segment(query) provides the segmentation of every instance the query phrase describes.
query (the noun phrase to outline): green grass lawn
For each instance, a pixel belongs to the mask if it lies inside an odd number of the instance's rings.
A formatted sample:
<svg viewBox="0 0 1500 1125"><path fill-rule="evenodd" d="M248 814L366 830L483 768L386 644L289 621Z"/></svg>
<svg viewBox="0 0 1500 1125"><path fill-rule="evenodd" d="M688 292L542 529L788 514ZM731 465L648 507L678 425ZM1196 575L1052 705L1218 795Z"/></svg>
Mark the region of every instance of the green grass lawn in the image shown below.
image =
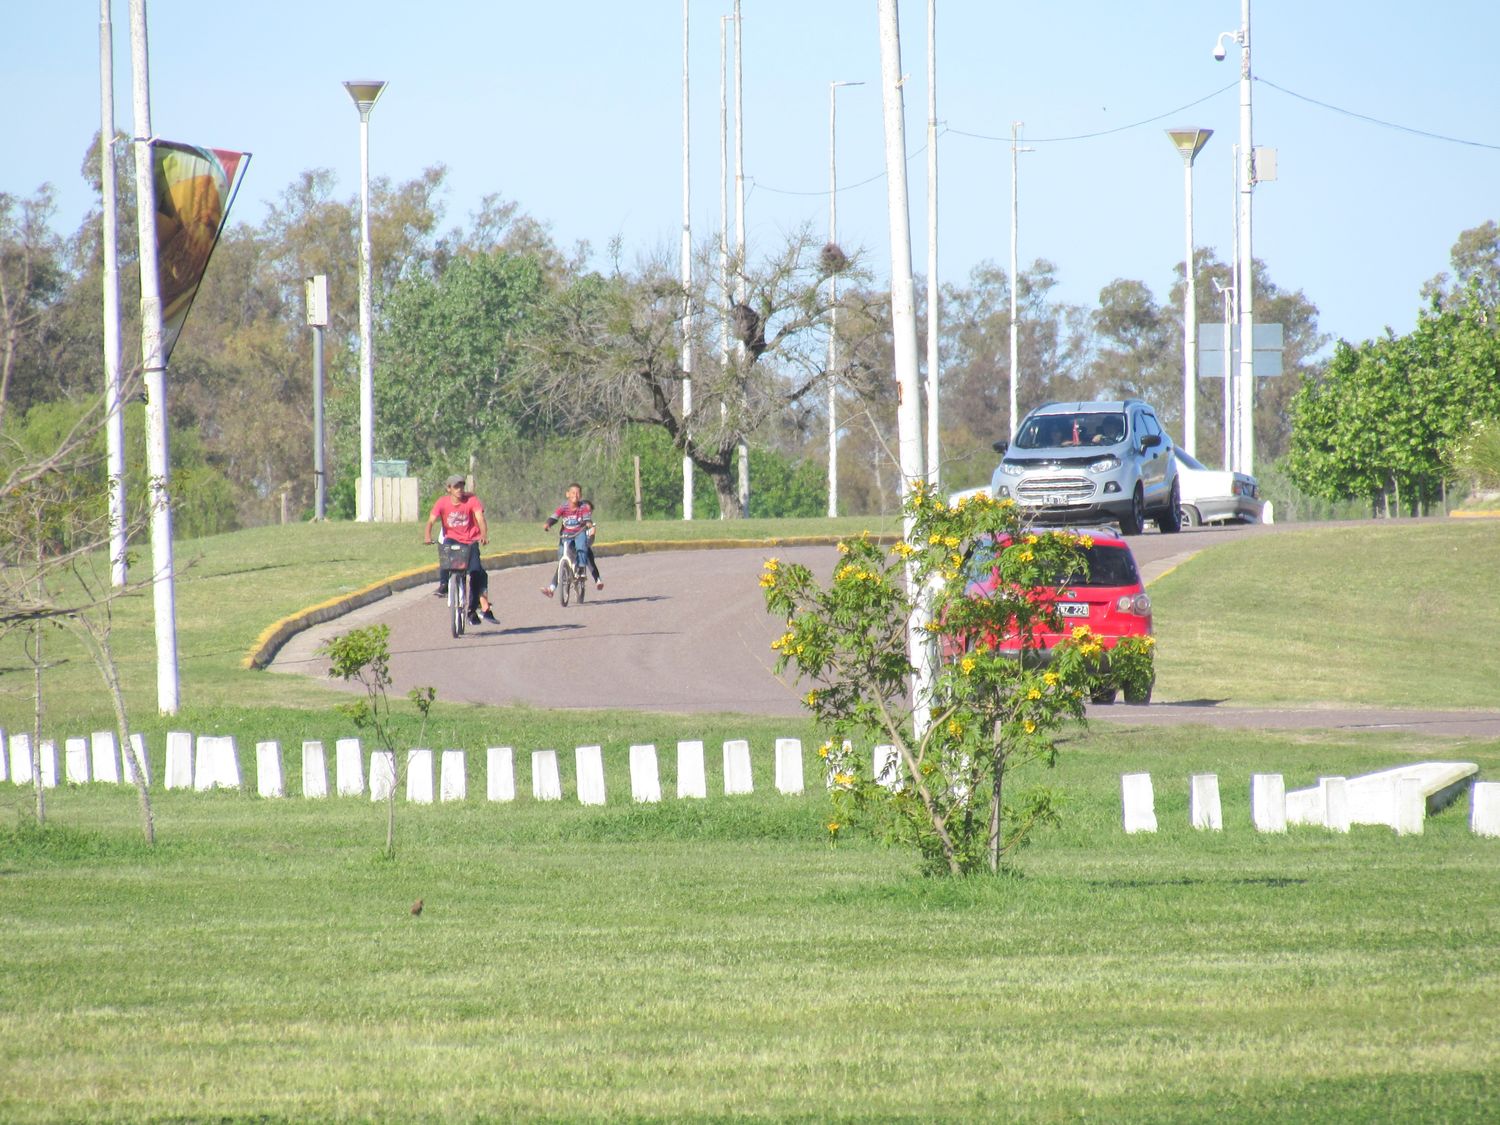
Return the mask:
<svg viewBox="0 0 1500 1125"><path fill-rule="evenodd" d="M27 828L29 791L0 784L0 1121L436 1121L695 1118L1095 1120L1485 1121L1500 1118L1500 842L1473 837L1462 805L1429 819L1424 836L1398 838L1383 828L1261 836L1249 830L1249 774L1281 771L1290 787L1418 759L1461 757L1500 777L1500 741L1452 743L1390 733L1252 732L1098 724L1069 738L1047 783L1067 796L1063 825L1039 834L1011 877L923 879L912 855L851 837L829 845L821 792L782 798L771 787L771 740L801 736L814 780L811 725L733 716L594 715L590 740L603 743L611 798L604 809L577 806L571 776L577 718L531 709L439 706L426 743L470 749L468 803L398 809L397 859L383 861L384 808L359 799L265 801L253 796L255 738L278 737L297 793L300 739L349 734L328 687L239 669L253 639L275 617L429 559L410 526L266 528L181 546L197 562L179 591L187 712L170 722L154 717L148 604L122 606L117 627L158 775L166 727L236 734L248 793L155 793L159 846L142 847L131 793L99 786L52 790L48 831ZM1500 671L1488 643L1500 613L1475 578L1492 566L1499 526L1470 522L1317 530L1216 547L1154 585L1164 697L1493 707ZM710 799L639 807L628 801L628 745L656 742L670 793L675 739L706 741ZM75 660L48 674L49 721L78 734L103 722L90 671ZM1160 833L1126 838L1119 828L1119 774L1143 770L1154 776ZM29 726L30 674L8 640L0 650L0 724ZM755 749L755 795L716 797L718 743L744 736ZM1187 828L1188 777L1219 773L1226 830L1208 835ZM520 799L504 806L484 802L483 746L515 745ZM530 801L527 749L559 748L567 800ZM722 525L644 525L655 534L722 533ZM826 525L776 523L759 534L807 534Z"/></svg>

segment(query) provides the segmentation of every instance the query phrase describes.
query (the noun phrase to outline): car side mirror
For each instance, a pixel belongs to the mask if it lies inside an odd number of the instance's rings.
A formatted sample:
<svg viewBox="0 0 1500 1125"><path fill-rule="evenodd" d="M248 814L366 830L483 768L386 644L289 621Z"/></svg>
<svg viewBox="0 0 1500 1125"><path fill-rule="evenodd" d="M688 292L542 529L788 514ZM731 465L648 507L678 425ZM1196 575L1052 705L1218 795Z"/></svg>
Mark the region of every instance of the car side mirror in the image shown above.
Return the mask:
<svg viewBox="0 0 1500 1125"><path fill-rule="evenodd" d="M1005 440L998 440L993 443L992 448L996 453L1003 455L1008 449L1009 442Z"/></svg>
<svg viewBox="0 0 1500 1125"><path fill-rule="evenodd" d="M1162 439L1160 434L1147 434L1142 437L1141 442L1141 447L1143 450L1157 447L1162 444Z"/></svg>

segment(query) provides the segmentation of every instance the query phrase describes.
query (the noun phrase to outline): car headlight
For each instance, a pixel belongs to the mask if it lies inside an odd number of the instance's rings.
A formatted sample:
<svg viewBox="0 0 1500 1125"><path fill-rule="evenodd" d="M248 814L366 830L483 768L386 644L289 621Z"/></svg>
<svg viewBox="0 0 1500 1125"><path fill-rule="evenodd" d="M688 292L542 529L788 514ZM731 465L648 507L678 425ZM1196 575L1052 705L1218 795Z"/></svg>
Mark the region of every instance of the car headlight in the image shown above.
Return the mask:
<svg viewBox="0 0 1500 1125"><path fill-rule="evenodd" d="M1025 471L1025 466L1008 462L1002 462L1000 466L1002 473L1009 476L1017 476L1022 475Z"/></svg>
<svg viewBox="0 0 1500 1125"><path fill-rule="evenodd" d="M1093 473L1102 473L1112 471L1120 467L1121 463L1118 457L1112 456L1108 456L1089 465L1087 470Z"/></svg>

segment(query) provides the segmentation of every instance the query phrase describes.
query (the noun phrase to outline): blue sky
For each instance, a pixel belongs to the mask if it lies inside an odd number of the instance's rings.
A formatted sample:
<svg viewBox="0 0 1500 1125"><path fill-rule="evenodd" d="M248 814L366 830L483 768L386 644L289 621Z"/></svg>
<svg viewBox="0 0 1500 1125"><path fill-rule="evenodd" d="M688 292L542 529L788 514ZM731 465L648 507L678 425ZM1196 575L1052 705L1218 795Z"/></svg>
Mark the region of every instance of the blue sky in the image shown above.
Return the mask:
<svg viewBox="0 0 1500 1125"><path fill-rule="evenodd" d="M391 83L372 117L372 173L402 180L439 161L449 166L448 224L464 221L483 195L496 191L546 223L564 246L586 239L599 255L619 235L628 257L676 247L681 214L681 4L676 0L516 3L509 0L308 0L218 4L149 0L153 122L158 136L255 153L234 218L252 222L306 168L333 168L344 196L358 190L358 119L341 80L380 77ZM1196 243L1231 257L1232 145L1238 137L1237 49L1221 64L1210 55L1218 33L1239 27L1239 0L1084 0L1054 5L938 0L940 278L961 283L978 261L1009 262L1009 123L1023 120L1019 256L1057 264L1061 298L1091 305L1114 278L1142 279L1164 302L1183 251L1183 168L1163 129L1186 124L1216 130L1196 165ZM1256 188L1255 251L1281 287L1302 290L1319 308L1323 331L1356 341L1415 322L1422 282L1445 268L1459 231L1500 216L1500 4L1467 0L1434 3L1256 0L1253 9L1255 144L1278 149L1279 180ZM866 81L839 92L839 241L864 245L879 276L888 271L876 0L743 0L747 212L751 251L805 222L826 225L828 82ZM98 119L98 2L0 0L0 93L7 108L8 157L0 164L0 191L25 195L47 181L59 189L58 227L71 231L92 203L78 169ZM691 33L694 234L707 238L718 224L719 18L731 0L693 0ZM923 145L926 115L926 3L907 0L902 5L909 150ZM115 1L116 121L130 130L128 4ZM914 263L925 271L925 157L910 162Z"/></svg>

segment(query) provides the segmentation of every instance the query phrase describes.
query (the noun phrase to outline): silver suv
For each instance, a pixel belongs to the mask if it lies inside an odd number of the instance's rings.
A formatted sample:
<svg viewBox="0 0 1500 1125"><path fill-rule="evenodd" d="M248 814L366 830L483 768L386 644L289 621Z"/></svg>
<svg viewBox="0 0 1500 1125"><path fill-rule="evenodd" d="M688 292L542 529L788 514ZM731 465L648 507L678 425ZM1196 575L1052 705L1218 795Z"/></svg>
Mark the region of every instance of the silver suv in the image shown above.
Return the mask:
<svg viewBox="0 0 1500 1125"><path fill-rule="evenodd" d="M1154 520L1162 532L1174 533L1180 530L1180 495L1172 440L1159 423L1152 408L1140 399L1117 401L1051 403L1035 408L1023 419L1012 443L995 442L1002 459L992 477L991 494L998 499L1012 498L1038 523L1070 524L1108 521L1117 523L1124 535L1138 535L1147 519Z"/></svg>

